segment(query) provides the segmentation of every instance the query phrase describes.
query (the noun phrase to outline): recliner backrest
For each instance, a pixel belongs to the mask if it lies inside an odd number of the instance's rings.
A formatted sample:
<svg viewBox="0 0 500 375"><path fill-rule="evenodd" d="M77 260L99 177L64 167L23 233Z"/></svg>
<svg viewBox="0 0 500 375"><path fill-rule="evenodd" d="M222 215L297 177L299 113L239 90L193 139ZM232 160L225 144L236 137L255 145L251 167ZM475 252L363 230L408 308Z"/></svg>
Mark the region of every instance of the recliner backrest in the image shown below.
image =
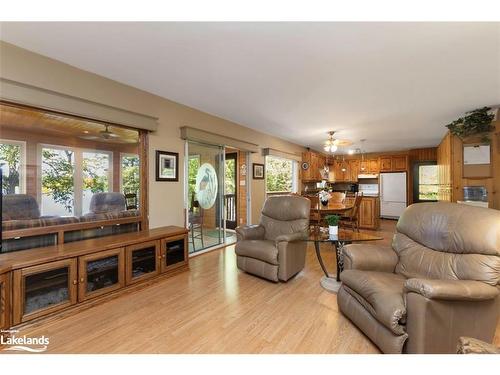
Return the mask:
<svg viewBox="0 0 500 375"><path fill-rule="evenodd" d="M118 212L126 211L126 202L124 194L117 192L101 192L93 194L90 203L89 211L93 214L96 214Z"/></svg>
<svg viewBox="0 0 500 375"><path fill-rule="evenodd" d="M395 272L408 277L414 277L436 279L457 279L482 281L492 285L497 285L500 281L500 211L452 203L420 203L409 206L403 213L398 222L392 245L399 258Z"/></svg>
<svg viewBox="0 0 500 375"><path fill-rule="evenodd" d="M289 195L284 195L280 196L271 196L266 199L262 212L260 223L265 229L265 238L268 240L275 240L277 236L285 234L290 234L298 232L308 233L309 228L310 200L301 196Z"/></svg>
<svg viewBox="0 0 500 375"><path fill-rule="evenodd" d="M26 194L7 194L2 197L2 220L6 221L9 220L25 220L36 219L40 218L40 212L38 204L36 200L33 196Z"/></svg>

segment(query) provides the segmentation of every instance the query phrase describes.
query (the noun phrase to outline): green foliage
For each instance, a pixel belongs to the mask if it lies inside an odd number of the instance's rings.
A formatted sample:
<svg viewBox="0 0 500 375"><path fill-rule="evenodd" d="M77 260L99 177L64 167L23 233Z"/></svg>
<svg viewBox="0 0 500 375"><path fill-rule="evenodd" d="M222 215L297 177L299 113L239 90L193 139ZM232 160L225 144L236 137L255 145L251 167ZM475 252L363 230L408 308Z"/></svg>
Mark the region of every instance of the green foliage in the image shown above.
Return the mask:
<svg viewBox="0 0 500 375"><path fill-rule="evenodd" d="M42 193L44 194L51 195L54 201L63 205L67 211L71 213L73 211L74 199L74 180L73 151L69 150L64 150L42 149Z"/></svg>
<svg viewBox="0 0 500 375"><path fill-rule="evenodd" d="M225 189L225 194L235 194L236 190L235 185L236 178L235 173L235 160L233 159L227 159L225 162L225 177L224 181Z"/></svg>
<svg viewBox="0 0 500 375"><path fill-rule="evenodd" d="M135 156L126 156L122 157L121 165L122 171L122 189L124 193L139 193L140 185L140 176L139 174L140 170L140 166L139 157L134 155Z"/></svg>
<svg viewBox="0 0 500 375"><path fill-rule="evenodd" d="M483 107L472 111L466 112L466 116L460 118L447 125L446 126L454 136L455 134L462 139L469 136L485 133L493 131L492 121L493 121L495 115L487 113L492 109L489 107ZM484 135L481 140L486 143L490 142L489 135Z"/></svg>
<svg viewBox="0 0 500 375"><path fill-rule="evenodd" d="M16 193L15 188L19 186L20 182L19 170L21 157L21 147L17 145L4 144L0 144L0 164L8 164L8 176L4 175L2 179L2 190L3 194L12 194Z"/></svg>
<svg viewBox="0 0 500 375"><path fill-rule="evenodd" d="M338 215L326 215L325 217L325 221L327 222L329 226L337 226L340 220L340 216Z"/></svg>
<svg viewBox="0 0 500 375"><path fill-rule="evenodd" d="M83 163L83 190L89 190L93 193L103 192L108 191L108 177L107 173L104 175L97 173L107 169L109 165L109 159L107 155L95 153L92 158L84 158Z"/></svg>
<svg viewBox="0 0 500 375"><path fill-rule="evenodd" d="M266 184L267 192L292 192L293 167L293 162L289 160L267 156L266 159Z"/></svg>
<svg viewBox="0 0 500 375"><path fill-rule="evenodd" d="M192 199L196 199L195 195L196 177L198 171L201 165L200 156L198 155L191 155L188 159L188 206L190 209Z"/></svg>

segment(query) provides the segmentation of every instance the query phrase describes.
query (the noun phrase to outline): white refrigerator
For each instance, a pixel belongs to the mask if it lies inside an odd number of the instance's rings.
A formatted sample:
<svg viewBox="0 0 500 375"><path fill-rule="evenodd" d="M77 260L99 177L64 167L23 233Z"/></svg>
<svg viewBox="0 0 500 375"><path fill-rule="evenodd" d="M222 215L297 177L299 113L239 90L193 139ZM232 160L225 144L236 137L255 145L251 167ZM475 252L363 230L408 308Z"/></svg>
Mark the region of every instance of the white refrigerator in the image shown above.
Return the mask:
<svg viewBox="0 0 500 375"><path fill-rule="evenodd" d="M400 173L380 173L380 202L381 200L380 216L384 218L391 218L395 219L399 218L402 213L405 209L407 205L407 181L406 172Z"/></svg>

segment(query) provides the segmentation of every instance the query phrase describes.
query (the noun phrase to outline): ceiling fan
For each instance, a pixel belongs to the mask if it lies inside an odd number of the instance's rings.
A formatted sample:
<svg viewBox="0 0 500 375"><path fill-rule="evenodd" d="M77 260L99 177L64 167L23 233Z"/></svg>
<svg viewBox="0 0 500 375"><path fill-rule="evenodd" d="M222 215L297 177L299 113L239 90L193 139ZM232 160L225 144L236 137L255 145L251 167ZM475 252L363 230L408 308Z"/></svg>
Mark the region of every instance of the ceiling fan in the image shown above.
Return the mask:
<svg viewBox="0 0 500 375"><path fill-rule="evenodd" d="M80 137L80 138L88 140L109 140L118 141L120 137L121 136L109 130L109 125L104 125L105 129L98 132L97 134L93 135L85 135Z"/></svg>
<svg viewBox="0 0 500 375"><path fill-rule="evenodd" d="M327 140L324 144L324 151L331 153L335 153L340 146L344 147L352 144L353 143L347 140L342 140L334 138L334 131L330 131L331 132L328 132L329 136Z"/></svg>

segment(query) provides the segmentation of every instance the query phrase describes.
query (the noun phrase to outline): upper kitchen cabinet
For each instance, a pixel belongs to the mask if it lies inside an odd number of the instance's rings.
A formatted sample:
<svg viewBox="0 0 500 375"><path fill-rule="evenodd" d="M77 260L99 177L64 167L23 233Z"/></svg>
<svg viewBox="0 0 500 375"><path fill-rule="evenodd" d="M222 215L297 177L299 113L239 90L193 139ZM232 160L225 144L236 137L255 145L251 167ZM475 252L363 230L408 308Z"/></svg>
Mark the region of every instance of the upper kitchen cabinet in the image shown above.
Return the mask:
<svg viewBox="0 0 500 375"><path fill-rule="evenodd" d="M358 175L360 172L360 160L355 159L353 160L349 160L349 182L357 182L358 180Z"/></svg>
<svg viewBox="0 0 500 375"><path fill-rule="evenodd" d="M379 159L379 164L380 172L389 172L408 171L408 155L388 155L386 156L381 156Z"/></svg>
<svg viewBox="0 0 500 375"><path fill-rule="evenodd" d="M301 177L303 181L318 181L322 180L321 172L324 168L326 164L326 157L318 153L310 151L302 153L302 160Z"/></svg>
<svg viewBox="0 0 500 375"><path fill-rule="evenodd" d="M379 169L379 160L377 159L366 159L362 161L360 161L360 167L359 174L378 174L380 170Z"/></svg>

